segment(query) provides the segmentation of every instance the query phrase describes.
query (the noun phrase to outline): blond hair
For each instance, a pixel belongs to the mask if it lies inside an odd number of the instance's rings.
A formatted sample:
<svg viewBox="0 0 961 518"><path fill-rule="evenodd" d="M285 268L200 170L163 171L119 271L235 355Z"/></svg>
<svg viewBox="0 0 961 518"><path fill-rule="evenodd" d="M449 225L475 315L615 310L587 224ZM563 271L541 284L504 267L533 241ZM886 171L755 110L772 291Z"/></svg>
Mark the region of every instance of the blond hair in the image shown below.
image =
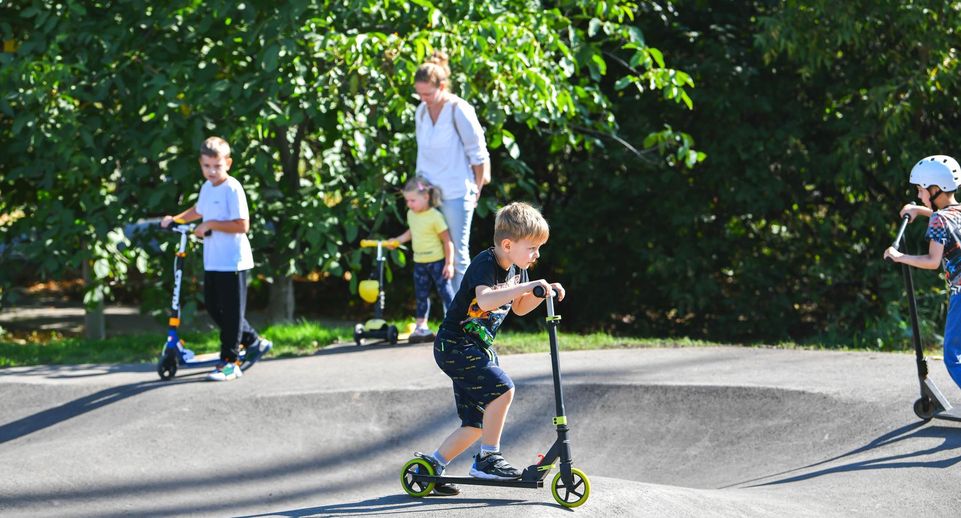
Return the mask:
<svg viewBox="0 0 961 518"><path fill-rule="evenodd" d="M448 55L442 51L436 50L433 54L427 61L419 66L415 73L414 82L421 82L429 83L439 88L442 84L448 85L451 71L448 65Z"/></svg>
<svg viewBox="0 0 961 518"><path fill-rule="evenodd" d="M217 158L218 157L229 158L231 154L231 150L229 144L223 139L219 137L213 136L204 140L199 149L201 155L204 156Z"/></svg>
<svg viewBox="0 0 961 518"><path fill-rule="evenodd" d="M515 241L526 239L542 242L546 242L549 236L549 228L548 224L540 212L532 206L523 202L513 202L497 211L495 219L494 240L497 245L504 239Z"/></svg>
<svg viewBox="0 0 961 518"><path fill-rule="evenodd" d="M425 194L429 195L430 207L437 207L441 205L442 196L441 189L438 187L433 185L422 176L418 175L408 180L402 190L405 193L415 193Z"/></svg>

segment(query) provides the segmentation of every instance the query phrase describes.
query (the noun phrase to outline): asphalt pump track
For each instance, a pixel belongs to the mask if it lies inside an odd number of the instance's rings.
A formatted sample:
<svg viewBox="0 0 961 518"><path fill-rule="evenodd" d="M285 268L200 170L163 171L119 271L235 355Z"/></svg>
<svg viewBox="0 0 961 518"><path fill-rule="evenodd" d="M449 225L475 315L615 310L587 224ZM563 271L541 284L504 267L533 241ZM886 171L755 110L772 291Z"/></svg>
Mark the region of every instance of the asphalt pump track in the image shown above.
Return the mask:
<svg viewBox="0 0 961 518"><path fill-rule="evenodd" d="M464 486L459 497L413 499L400 487L399 470L414 450L431 451L457 424L448 380L434 365L430 345L353 347L336 345L308 358L265 359L240 380L227 383L204 383L202 371L180 371L173 381L160 383L152 365L39 366L0 370L0 516L64 516L481 516L575 516L710 517L898 516L953 517L961 515L961 431L958 423L919 420L911 410L918 391L913 356L898 354L825 352L729 347L562 351L561 361L574 464L589 475L593 488L588 502L573 511L555 504L549 490ZM505 457L517 466L529 464L553 442L553 398L548 354L502 355L502 364L518 385L502 442ZM960 396L941 366L932 364L932 377L955 402ZM450 475L467 475L470 459L466 453L449 466Z"/></svg>

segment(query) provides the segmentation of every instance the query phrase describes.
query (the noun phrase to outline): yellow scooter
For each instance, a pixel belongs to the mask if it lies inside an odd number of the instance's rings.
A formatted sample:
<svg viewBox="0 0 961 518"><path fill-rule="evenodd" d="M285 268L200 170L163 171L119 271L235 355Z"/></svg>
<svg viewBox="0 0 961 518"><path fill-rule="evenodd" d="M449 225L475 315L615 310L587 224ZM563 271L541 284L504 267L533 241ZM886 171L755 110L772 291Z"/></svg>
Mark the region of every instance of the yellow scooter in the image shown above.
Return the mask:
<svg viewBox="0 0 961 518"><path fill-rule="evenodd" d="M353 335L356 346L365 345L365 339L374 339L396 344L399 337L399 332L396 326L388 324L383 318L383 314L385 306L385 295L382 287L384 283L384 264L386 260L384 247L396 248L400 244L396 241L374 240L361 240L361 248L377 248L376 256L377 266L377 279L364 280L359 283L358 290L360 296L365 302L375 304L373 317L365 322L356 324Z"/></svg>

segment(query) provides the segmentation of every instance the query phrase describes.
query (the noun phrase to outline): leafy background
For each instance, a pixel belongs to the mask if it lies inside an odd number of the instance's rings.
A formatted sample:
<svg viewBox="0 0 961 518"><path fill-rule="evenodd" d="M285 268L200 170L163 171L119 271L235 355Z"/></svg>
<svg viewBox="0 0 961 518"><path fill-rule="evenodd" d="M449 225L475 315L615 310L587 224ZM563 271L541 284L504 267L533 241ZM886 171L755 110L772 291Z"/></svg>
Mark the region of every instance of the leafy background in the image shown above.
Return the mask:
<svg viewBox="0 0 961 518"><path fill-rule="evenodd" d="M757 1L735 2L517 1L440 2L416 1L170 2L52 2L35 0L0 4L0 218L1 302L16 305L16 286L32 279L84 278L90 312L112 299L132 299L153 310L162 306L170 265L166 235L125 235L124 225L178 211L193 202L200 185L195 149L211 133L228 138L234 149L234 173L245 186L253 215L252 238L258 264L253 300L279 321L306 313L348 318L367 311L352 294L373 263L356 245L362 237L397 234L403 213L396 189L414 171L412 72L436 48L451 55L453 90L476 106L492 152L494 178L475 217L471 248L477 252L490 242L493 209L511 200L538 203L552 225L552 237L534 274L564 282L571 292L564 319L573 328L637 335L756 342L792 341L897 349L907 345L906 305L898 270L879 260L894 231L897 209L912 198L906 178L912 164L924 155L953 152L958 114L957 5L930 1ZM937 331L944 314L944 284L935 274L917 274L926 337ZM403 251L390 256L389 314L406 316L413 300ZM922 247L923 224L909 228L909 249ZM186 291L198 294L195 277ZM196 257L187 271L200 272Z"/></svg>

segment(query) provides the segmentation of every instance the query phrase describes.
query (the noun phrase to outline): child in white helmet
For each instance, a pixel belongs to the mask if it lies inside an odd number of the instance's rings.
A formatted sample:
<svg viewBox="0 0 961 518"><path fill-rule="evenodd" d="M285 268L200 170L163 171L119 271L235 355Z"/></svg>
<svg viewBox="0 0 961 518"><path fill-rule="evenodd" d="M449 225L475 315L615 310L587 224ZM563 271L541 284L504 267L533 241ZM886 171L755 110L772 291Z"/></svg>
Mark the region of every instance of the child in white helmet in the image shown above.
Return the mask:
<svg viewBox="0 0 961 518"><path fill-rule="evenodd" d="M900 211L900 216L909 215L912 222L918 215L930 218L926 234L929 241L928 253L924 255L905 255L889 246L883 256L897 262L924 269L937 269L939 265L943 266L950 294L949 306L945 327L943 349L946 368L957 385L961 388L961 206L955 198L955 192L961 184L961 167L955 159L942 155L934 155L923 159L914 166L910 174L910 182L917 187L918 197L924 206L907 203Z"/></svg>

